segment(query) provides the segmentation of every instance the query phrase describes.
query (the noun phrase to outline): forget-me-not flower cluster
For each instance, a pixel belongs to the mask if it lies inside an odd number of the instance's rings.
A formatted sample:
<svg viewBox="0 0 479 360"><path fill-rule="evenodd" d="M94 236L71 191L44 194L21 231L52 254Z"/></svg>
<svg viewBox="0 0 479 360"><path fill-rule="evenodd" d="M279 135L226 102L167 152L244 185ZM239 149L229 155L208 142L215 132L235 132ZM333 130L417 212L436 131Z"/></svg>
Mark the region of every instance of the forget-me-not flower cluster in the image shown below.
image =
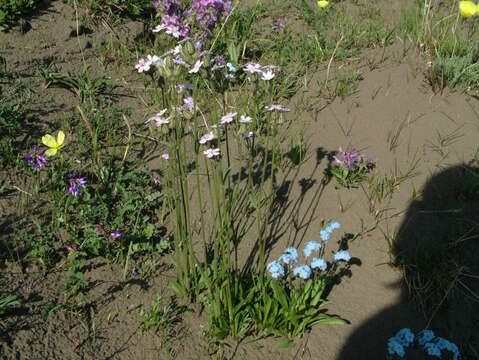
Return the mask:
<svg viewBox="0 0 479 360"><path fill-rule="evenodd" d="M309 264L300 264L293 268L294 264L299 262L300 256L300 252L295 247L289 247L284 250L282 255L276 260L268 263L267 268L273 278L276 279L285 276L290 270L293 276L306 280L310 278L313 273L313 270L326 271L328 268L328 263L325 259L313 256ZM320 242L310 241L305 244L302 250L305 259L310 257L316 252L320 255L322 255L323 246ZM321 238L325 244L329 239L331 234L335 229L339 229L341 226L339 222L330 222L325 229L321 231ZM352 258L346 250L340 250L334 254L334 261L345 261L347 262Z"/></svg>
<svg viewBox="0 0 479 360"><path fill-rule="evenodd" d="M414 345L424 351L428 355L434 357L441 358L445 350L449 351L452 355L454 360L459 360L461 357L458 347L453 343L441 337L436 337L433 331L429 330L422 330L415 336L413 332L407 328L403 328L396 335L388 340L388 354L392 356L396 355L402 358L406 355L406 350Z"/></svg>

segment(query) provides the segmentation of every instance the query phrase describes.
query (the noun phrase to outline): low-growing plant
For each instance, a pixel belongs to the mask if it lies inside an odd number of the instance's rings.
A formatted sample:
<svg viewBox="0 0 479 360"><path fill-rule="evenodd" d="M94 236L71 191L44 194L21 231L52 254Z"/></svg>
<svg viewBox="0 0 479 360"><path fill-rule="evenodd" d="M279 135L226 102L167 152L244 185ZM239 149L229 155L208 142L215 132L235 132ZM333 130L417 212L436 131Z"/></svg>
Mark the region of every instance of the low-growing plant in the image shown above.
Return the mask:
<svg viewBox="0 0 479 360"><path fill-rule="evenodd" d="M159 294L156 299L152 302L150 310L140 309L139 313L142 323L142 331L150 331L156 334L160 340L160 349L165 350L169 354L175 353L171 342L177 340L182 330L180 326L183 316L188 310L185 306L179 306L175 297L169 297L166 302L164 300Z"/></svg>
<svg viewBox="0 0 479 360"><path fill-rule="evenodd" d="M0 31L8 29L11 26L17 21L23 17L30 14L40 6L41 0L3 0L0 4Z"/></svg>
<svg viewBox="0 0 479 360"><path fill-rule="evenodd" d="M17 296L15 295L9 295L4 297L0 298L0 317L1 317L6 314L9 308L14 306L16 305L20 305L20 301L19 301Z"/></svg>
<svg viewBox="0 0 479 360"><path fill-rule="evenodd" d="M328 169L328 174L336 179L339 184L347 188L353 188L358 187L360 183L366 179L370 171L374 168L375 165L371 158L363 156L357 149L344 150L340 147L337 155L333 156L333 160Z"/></svg>

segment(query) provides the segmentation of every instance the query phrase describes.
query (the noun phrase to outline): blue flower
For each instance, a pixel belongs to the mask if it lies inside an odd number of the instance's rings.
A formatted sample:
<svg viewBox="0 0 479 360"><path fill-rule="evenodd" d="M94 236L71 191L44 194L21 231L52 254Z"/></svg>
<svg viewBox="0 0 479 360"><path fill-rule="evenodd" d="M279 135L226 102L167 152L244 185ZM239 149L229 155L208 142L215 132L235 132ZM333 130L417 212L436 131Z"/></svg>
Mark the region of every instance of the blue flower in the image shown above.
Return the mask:
<svg viewBox="0 0 479 360"><path fill-rule="evenodd" d="M301 266L297 266L293 271L293 274L296 276L300 277L302 279L306 280L310 278L311 274L311 268L307 265L299 265Z"/></svg>
<svg viewBox="0 0 479 360"><path fill-rule="evenodd" d="M428 342L434 339L435 335L433 331L429 330L423 330L419 332L417 339L420 345L423 345Z"/></svg>
<svg viewBox="0 0 479 360"><path fill-rule="evenodd" d="M327 268L327 263L324 259L320 258L313 258L311 262L311 268L314 269L318 268L319 269L324 272Z"/></svg>
<svg viewBox="0 0 479 360"><path fill-rule="evenodd" d="M437 347L441 350L447 350L453 353L454 359L455 360L459 359L460 357L460 353L458 347L453 343L443 338L439 337L435 339Z"/></svg>
<svg viewBox="0 0 479 360"><path fill-rule="evenodd" d="M348 251L342 250L337 252L334 255L334 260L337 261L344 261L348 262L351 258L351 257Z"/></svg>
<svg viewBox="0 0 479 360"><path fill-rule="evenodd" d="M312 252L315 251L319 251L321 247L321 244L317 242L313 241L309 241L311 242L306 243L303 249L303 254L304 252L305 257L307 257L311 256Z"/></svg>
<svg viewBox="0 0 479 360"><path fill-rule="evenodd" d="M441 358L441 351L437 344L431 342L427 342L429 343L424 344L424 349L428 355Z"/></svg>
<svg viewBox="0 0 479 360"><path fill-rule="evenodd" d="M285 271L282 265L277 261L273 261L269 263L268 262L267 269L275 280L276 279L279 277L280 277L284 276L285 272Z"/></svg>
<svg viewBox="0 0 479 360"><path fill-rule="evenodd" d="M284 263L288 265L299 261L299 251L296 249L292 247L285 249L282 256L280 256L279 260L284 262Z"/></svg>
<svg viewBox="0 0 479 360"><path fill-rule="evenodd" d="M340 223L335 221L336 222L331 222L328 224L326 229L330 232L334 231L335 229L339 229L341 228L341 224Z"/></svg>
<svg viewBox="0 0 479 360"><path fill-rule="evenodd" d="M405 347L407 347L411 345L414 341L415 336L414 335L412 331L408 328L402 328L395 336L396 340L400 343Z"/></svg>
<svg viewBox="0 0 479 360"><path fill-rule="evenodd" d="M320 233L321 240L325 242L325 243L329 241L331 234L331 232L326 229L325 230L321 230Z"/></svg>
<svg viewBox="0 0 479 360"><path fill-rule="evenodd" d="M399 343L395 337L393 337L388 340L388 353L391 355L397 355L402 358L403 356L404 358L405 352L404 347Z"/></svg>
<svg viewBox="0 0 479 360"><path fill-rule="evenodd" d="M237 70L231 63L227 63L226 66L227 66L229 71L231 72L235 72L233 73L237 72Z"/></svg>

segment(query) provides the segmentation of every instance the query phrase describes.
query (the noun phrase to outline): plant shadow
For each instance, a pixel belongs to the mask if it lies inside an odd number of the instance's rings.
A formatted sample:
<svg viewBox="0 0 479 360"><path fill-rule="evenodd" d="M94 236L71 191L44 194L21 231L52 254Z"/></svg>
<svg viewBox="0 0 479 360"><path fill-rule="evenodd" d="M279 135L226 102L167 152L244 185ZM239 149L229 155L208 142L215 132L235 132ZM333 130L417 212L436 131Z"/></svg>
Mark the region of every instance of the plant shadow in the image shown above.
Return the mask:
<svg viewBox="0 0 479 360"><path fill-rule="evenodd" d="M473 162L448 168L432 176L424 187L422 193L410 203L404 219L391 245L392 265L400 269L403 275L403 282L391 285L401 287L401 296L396 304L382 311L364 323L350 336L337 359L341 360L364 359L384 359L387 354L387 340L394 335L402 328L409 328L416 333L423 329L433 330L436 335L458 344L464 359L477 359L479 352L479 339L477 331L479 322L479 241L479 168Z"/></svg>

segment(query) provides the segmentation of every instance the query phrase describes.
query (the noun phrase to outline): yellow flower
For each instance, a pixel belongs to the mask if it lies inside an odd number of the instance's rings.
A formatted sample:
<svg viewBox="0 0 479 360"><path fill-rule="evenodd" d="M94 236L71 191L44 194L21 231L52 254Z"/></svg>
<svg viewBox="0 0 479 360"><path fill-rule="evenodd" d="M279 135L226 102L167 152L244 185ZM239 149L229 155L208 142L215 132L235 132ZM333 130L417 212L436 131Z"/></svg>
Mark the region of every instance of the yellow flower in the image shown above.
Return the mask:
<svg viewBox="0 0 479 360"><path fill-rule="evenodd" d="M56 140L52 135L48 134L47 134L42 137L42 143L48 147L50 149L46 150L45 155L49 156L53 156L56 155L57 151L63 147L65 136L64 132L60 130L57 135Z"/></svg>
<svg viewBox="0 0 479 360"><path fill-rule="evenodd" d="M459 1L459 9L460 15L466 18L472 17L472 16L476 15L478 11L478 7L474 2L470 1Z"/></svg>
<svg viewBox="0 0 479 360"><path fill-rule="evenodd" d="M318 7L322 8L326 8L329 4L329 1L323 0L319 0L317 3Z"/></svg>

